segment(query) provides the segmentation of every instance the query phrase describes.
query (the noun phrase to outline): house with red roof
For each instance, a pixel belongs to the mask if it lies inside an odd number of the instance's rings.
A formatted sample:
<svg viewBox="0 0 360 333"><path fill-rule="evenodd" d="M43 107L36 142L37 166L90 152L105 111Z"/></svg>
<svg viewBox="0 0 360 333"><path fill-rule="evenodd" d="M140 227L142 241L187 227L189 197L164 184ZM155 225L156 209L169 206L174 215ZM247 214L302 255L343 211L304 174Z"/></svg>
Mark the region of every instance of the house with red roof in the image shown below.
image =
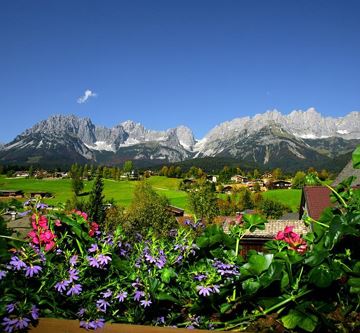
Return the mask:
<svg viewBox="0 0 360 333"><path fill-rule="evenodd" d="M328 187L322 186L305 186L303 189L301 199L299 215L299 219L302 219L303 215L305 214L316 220L318 220L324 209L333 205L330 200L330 195L331 191Z"/></svg>

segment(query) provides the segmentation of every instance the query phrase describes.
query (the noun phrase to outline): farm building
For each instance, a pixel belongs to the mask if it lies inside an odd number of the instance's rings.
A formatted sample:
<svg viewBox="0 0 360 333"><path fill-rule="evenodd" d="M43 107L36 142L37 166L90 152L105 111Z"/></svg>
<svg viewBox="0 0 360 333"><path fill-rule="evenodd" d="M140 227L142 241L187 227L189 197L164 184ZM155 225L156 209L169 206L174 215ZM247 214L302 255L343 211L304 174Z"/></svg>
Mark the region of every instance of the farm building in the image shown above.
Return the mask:
<svg viewBox="0 0 360 333"><path fill-rule="evenodd" d="M278 180L269 183L268 186L269 189L290 189L292 185L291 182L283 180Z"/></svg>
<svg viewBox="0 0 360 333"><path fill-rule="evenodd" d="M304 186L301 197L300 209L299 214L299 218L302 218L304 214L305 214L316 220L319 218L324 209L333 205L330 200L330 194L331 192L329 188L322 186Z"/></svg>
<svg viewBox="0 0 360 333"><path fill-rule="evenodd" d="M0 197L11 197L20 198L24 197L24 192L21 190L0 190Z"/></svg>

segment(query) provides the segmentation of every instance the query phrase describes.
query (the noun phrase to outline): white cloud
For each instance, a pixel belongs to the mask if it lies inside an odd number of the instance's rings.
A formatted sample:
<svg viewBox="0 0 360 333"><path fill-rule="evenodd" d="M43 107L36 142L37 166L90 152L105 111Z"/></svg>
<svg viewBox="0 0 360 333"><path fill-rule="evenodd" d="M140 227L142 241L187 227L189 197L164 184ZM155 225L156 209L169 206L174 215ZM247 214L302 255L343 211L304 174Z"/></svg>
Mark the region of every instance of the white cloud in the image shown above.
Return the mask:
<svg viewBox="0 0 360 333"><path fill-rule="evenodd" d="M82 104L86 102L90 97L96 97L97 95L96 93L88 89L83 93L85 94L77 99L77 103Z"/></svg>

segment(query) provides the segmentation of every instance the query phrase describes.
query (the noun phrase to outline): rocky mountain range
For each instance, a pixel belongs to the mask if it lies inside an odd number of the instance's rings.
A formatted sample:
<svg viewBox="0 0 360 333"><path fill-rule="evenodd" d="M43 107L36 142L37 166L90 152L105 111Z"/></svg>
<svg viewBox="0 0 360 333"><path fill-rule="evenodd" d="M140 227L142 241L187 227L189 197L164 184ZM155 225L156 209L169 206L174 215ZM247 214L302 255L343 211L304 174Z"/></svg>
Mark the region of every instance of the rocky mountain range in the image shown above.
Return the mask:
<svg viewBox="0 0 360 333"><path fill-rule="evenodd" d="M116 165L131 159L142 165L164 164L194 159L214 157L221 158L231 158L252 163L264 169L279 167L290 170L314 166L331 165L332 161L342 155L351 152L360 142L360 112L352 112L341 118L324 117L312 108L305 111L294 111L286 116L275 110L249 117L238 118L220 124L214 128L202 139L196 141L189 127L181 126L163 131L155 131L144 128L141 124L129 120L110 128L94 125L89 118L81 118L74 116L55 115L36 124L19 135L12 141L0 147L0 163L5 164L56 166L65 166L76 162L80 163Z"/></svg>

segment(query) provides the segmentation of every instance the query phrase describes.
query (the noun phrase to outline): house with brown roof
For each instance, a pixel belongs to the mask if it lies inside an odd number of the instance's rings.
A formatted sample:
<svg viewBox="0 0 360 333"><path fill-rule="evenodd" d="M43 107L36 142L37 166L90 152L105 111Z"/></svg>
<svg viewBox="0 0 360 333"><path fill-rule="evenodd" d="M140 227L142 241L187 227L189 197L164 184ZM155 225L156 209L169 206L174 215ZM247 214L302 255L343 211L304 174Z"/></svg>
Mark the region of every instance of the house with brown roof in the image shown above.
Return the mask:
<svg viewBox="0 0 360 333"><path fill-rule="evenodd" d="M351 176L355 176L356 178L351 185L356 187L360 186L360 169L356 169L354 168L351 160L349 162L339 174L336 178L332 184L332 186L336 186L344 180Z"/></svg>
<svg viewBox="0 0 360 333"><path fill-rule="evenodd" d="M333 205L330 200L330 196L331 192L329 188L324 186L305 186L302 191L300 207L299 216L300 220L303 216L305 214L316 220L320 217L325 208L330 207Z"/></svg>

